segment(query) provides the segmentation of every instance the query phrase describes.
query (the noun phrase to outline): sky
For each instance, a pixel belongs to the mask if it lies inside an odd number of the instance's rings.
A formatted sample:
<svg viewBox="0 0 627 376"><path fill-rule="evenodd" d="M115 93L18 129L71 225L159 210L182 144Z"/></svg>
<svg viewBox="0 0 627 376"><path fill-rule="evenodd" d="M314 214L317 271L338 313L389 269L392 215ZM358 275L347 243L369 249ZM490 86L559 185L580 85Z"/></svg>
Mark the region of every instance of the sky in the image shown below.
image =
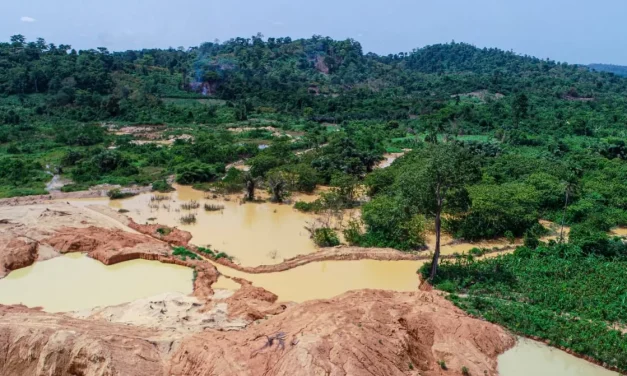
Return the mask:
<svg viewBox="0 0 627 376"><path fill-rule="evenodd" d="M627 1L622 0L383 0L156 0L2 0L0 15L0 40L7 41L11 35L22 34L31 40L41 37L55 44L68 44L77 49L105 47L113 51L130 49L196 46L205 41L224 41L234 37L250 37L260 31L265 37L289 36L294 39L319 35L340 39L353 38L361 43L365 52L384 54L404 52L426 45L453 41L470 43L480 47L496 47L518 53L572 63L607 63L627 65L627 24L623 21L627 12Z"/></svg>

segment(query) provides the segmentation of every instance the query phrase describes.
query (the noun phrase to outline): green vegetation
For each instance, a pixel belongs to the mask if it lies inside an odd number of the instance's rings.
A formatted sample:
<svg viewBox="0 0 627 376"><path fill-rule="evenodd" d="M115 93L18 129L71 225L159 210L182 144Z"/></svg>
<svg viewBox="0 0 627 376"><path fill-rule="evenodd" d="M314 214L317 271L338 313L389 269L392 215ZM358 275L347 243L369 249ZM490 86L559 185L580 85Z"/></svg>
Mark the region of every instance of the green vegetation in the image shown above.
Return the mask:
<svg viewBox="0 0 627 376"><path fill-rule="evenodd" d="M625 300L627 296L627 281L624 276L627 265L627 243L618 239L610 239L604 244L608 247L597 251L586 251L576 244L560 244L542 245L535 249L520 247L512 254L477 261L470 257L460 257L453 261L444 261L433 283L439 288L454 293L450 298L459 307L473 314L502 325L521 335L534 336L549 340L552 344L570 349L580 354L587 355L623 370L627 370L627 336L620 331L627 323L627 308ZM429 265L420 269L424 277L429 275ZM608 249L612 250L611 255L607 255Z"/></svg>
<svg viewBox="0 0 627 376"><path fill-rule="evenodd" d="M342 232L348 244L415 250L424 248L426 231L434 229L438 240L443 230L458 239L523 238L525 247L508 256L478 261L472 259L486 252L478 248L465 257L438 267L439 239L432 262L422 273L441 289L455 293L450 297L462 308L523 334L535 335L626 370L625 336L610 326L625 327L625 243L606 234L614 226L627 226L627 80L616 67L585 67L459 43L441 44L386 56L364 53L356 40L338 41L316 35L308 39L241 37L221 43L204 43L196 48L110 52L103 48L82 51L16 35L0 46L0 198L44 193L52 174L74 181L61 189L66 193L100 184L151 185L155 192L171 191L167 178L175 174L175 182L218 193L245 192L248 201L255 201L257 189L268 190L273 202L286 202L292 192L313 192L320 183L333 187L312 203L296 202L295 208L331 218L347 208L360 207L362 222L352 221ZM539 219L571 227L570 243L542 244L540 239L546 232ZM385 152L398 152L410 150L386 169L375 169ZM334 229L319 229L316 242L327 245L340 243ZM194 213L179 218L184 225L197 222ZM361 198L362 186L369 197ZM230 256L220 252L215 259Z"/></svg>
<svg viewBox="0 0 627 376"><path fill-rule="evenodd" d="M173 253L171 253L175 256L177 256L184 261L188 258L192 259L193 260L200 259L200 257L196 254L188 250L184 247L174 247L173 249Z"/></svg>
<svg viewBox="0 0 627 376"><path fill-rule="evenodd" d="M161 179L152 183L152 190L155 191L162 193L165 193L174 191L174 189L165 179Z"/></svg>
<svg viewBox="0 0 627 376"><path fill-rule="evenodd" d="M165 236L169 235L172 231L172 229L171 228L161 227L162 228L157 228L156 232L161 235L164 236Z"/></svg>
<svg viewBox="0 0 627 376"><path fill-rule="evenodd" d="M331 228L325 227L321 227L323 228L318 228L313 231L313 237L314 243L320 247L333 247L339 245L340 243L339 239L335 231Z"/></svg>
<svg viewBox="0 0 627 376"><path fill-rule="evenodd" d="M216 260L221 258L225 258L229 260L232 260L232 257L227 254L223 252L218 252L220 253L217 253L214 259L216 259Z"/></svg>
<svg viewBox="0 0 627 376"><path fill-rule="evenodd" d="M108 190L107 195L111 200L117 199L121 199L131 197L136 195L135 193L129 192L124 192L119 189L113 189L109 191Z"/></svg>
<svg viewBox="0 0 627 376"><path fill-rule="evenodd" d="M211 249L203 247L197 247L198 251L203 253L209 256L210 257L214 258L215 256L215 254Z"/></svg>

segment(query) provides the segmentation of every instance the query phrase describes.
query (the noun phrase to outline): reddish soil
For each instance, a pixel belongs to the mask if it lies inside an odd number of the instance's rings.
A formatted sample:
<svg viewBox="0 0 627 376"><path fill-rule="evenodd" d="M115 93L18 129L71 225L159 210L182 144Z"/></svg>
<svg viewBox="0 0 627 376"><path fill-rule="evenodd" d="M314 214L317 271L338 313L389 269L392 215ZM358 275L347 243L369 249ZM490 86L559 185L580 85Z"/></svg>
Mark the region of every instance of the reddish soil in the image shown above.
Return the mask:
<svg viewBox="0 0 627 376"><path fill-rule="evenodd" d="M37 258L38 252L38 243L26 238L13 238L0 234L0 278L4 277L10 271L28 266L34 263Z"/></svg>
<svg viewBox="0 0 627 376"><path fill-rule="evenodd" d="M187 246L192 237L191 233L176 228L155 224L145 224L143 225L135 223L131 218L128 223L129 227L141 233L171 244L178 246Z"/></svg>
<svg viewBox="0 0 627 376"><path fill-rule="evenodd" d="M214 330L185 334L111 323L103 320L82 320L20 307L0 307L0 375L161 375L165 376L210 375L424 375L459 375L462 366L468 367L471 375L497 375L496 357L515 344L514 338L498 326L471 318L437 294L424 292L404 293L364 290L347 293L333 299L308 302L288 308L284 313L262 320L242 331L224 332ZM449 370L443 371L437 361L445 361ZM274 336L278 337L269 343L266 336Z"/></svg>

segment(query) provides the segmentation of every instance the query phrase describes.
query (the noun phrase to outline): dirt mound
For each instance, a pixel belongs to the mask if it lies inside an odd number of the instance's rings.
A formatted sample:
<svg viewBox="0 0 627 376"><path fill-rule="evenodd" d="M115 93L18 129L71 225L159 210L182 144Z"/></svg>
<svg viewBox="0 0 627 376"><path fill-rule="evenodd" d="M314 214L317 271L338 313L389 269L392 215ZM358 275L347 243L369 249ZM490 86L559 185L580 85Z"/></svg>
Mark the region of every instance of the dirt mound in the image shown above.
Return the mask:
<svg viewBox="0 0 627 376"><path fill-rule="evenodd" d="M431 375L459 374L464 365L472 375L496 375L496 356L515 344L514 338L497 326L468 317L449 302L433 293L400 293L365 290L349 293L327 301L311 301L288 309L284 314L262 321L244 331L218 337L213 333L205 333L185 339L172 357L168 371L169 375L202 375L209 374L232 375ZM443 371L437 361L444 361L450 371ZM269 342L267 337L279 334L277 338Z"/></svg>
<svg viewBox="0 0 627 376"><path fill-rule="evenodd" d="M0 278L4 277L10 271L29 266L34 263L38 255L38 243L26 238L15 238L0 234Z"/></svg>
<svg viewBox="0 0 627 376"><path fill-rule="evenodd" d="M402 293L364 290L348 293L330 300L312 301L288 308L283 314L271 317L241 331L225 332L208 329L202 332L162 331L112 323L102 320L81 320L19 307L0 306L0 374L17 375L79 374L87 376L96 375L291 375L437 375L460 374L462 365L467 367L472 375L496 375L496 357L514 344L515 339L498 326L471 318L438 295L426 292ZM437 361L445 361L449 371L442 370Z"/></svg>
<svg viewBox="0 0 627 376"><path fill-rule="evenodd" d="M226 299L229 309L229 317L236 318L242 318L248 321L253 321L263 319L270 315L276 315L282 313L287 308L287 304L283 303L277 303L278 296L262 288L254 286L248 281L237 278L232 278L242 286L230 297Z"/></svg>
<svg viewBox="0 0 627 376"><path fill-rule="evenodd" d="M70 375L100 376L109 375L124 375L145 376L164 375L163 353L167 351L172 341L158 338L159 332L103 322L72 319L65 316L51 314L18 306L9 307L0 306L0 374L19 376Z"/></svg>
<svg viewBox="0 0 627 376"><path fill-rule="evenodd" d="M185 246L188 244L192 237L191 233L189 232L167 226L155 224L147 224L143 225L135 223L131 218L127 226L143 234L145 234L171 244L181 246Z"/></svg>

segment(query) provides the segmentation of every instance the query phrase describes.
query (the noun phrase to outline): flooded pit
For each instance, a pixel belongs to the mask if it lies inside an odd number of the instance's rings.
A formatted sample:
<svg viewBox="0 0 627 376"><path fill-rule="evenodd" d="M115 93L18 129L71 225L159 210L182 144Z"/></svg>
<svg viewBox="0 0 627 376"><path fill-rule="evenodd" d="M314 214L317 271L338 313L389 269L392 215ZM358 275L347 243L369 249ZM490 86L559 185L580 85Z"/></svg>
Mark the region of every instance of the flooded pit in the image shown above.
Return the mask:
<svg viewBox="0 0 627 376"><path fill-rule="evenodd" d="M548 346L542 343L524 338L520 338L515 347L502 354L498 359L498 371L501 376L526 376L530 375L539 376L618 376L618 373L610 371L560 350Z"/></svg>
<svg viewBox="0 0 627 376"><path fill-rule="evenodd" d="M311 253L317 250L305 227L317 217L313 215L299 212L290 205L286 204L260 203L241 203L233 197L229 202L222 199L204 199L205 193L186 186L176 186L177 190L167 195L169 199L158 202L150 200L155 194L148 193L122 200L94 199L63 200L78 205L107 205L116 210L123 209L129 211L125 214L138 223L156 223L179 228L192 234L191 243L224 252L233 257L242 265L249 266L276 264L298 255ZM196 214L196 223L187 225L181 224L180 217L190 213ZM181 209L181 204L193 200L197 201L201 207L189 211ZM224 210L212 211L204 211L204 203L224 206ZM304 200L314 200L316 196L310 195L297 198Z"/></svg>
<svg viewBox="0 0 627 376"><path fill-rule="evenodd" d="M21 304L31 307L42 307L49 312L61 312L85 309L101 306L115 305L166 292L192 293L193 287L192 281L193 275L192 269L176 265L164 264L156 261L134 260L107 266L82 254L69 254L46 261L37 262L31 266L14 271L0 281L0 304Z"/></svg>
<svg viewBox="0 0 627 376"><path fill-rule="evenodd" d="M358 261L327 261L311 263L284 272L260 274L250 274L237 271L221 265L215 264L218 269L222 274L245 279L252 282L256 286L262 287L278 295L280 301L288 301L301 302L314 299L328 299L351 290L370 289L392 290L401 292L408 291L416 291L419 283L417 272L418 268L422 265L422 261L388 261L360 260Z"/></svg>

